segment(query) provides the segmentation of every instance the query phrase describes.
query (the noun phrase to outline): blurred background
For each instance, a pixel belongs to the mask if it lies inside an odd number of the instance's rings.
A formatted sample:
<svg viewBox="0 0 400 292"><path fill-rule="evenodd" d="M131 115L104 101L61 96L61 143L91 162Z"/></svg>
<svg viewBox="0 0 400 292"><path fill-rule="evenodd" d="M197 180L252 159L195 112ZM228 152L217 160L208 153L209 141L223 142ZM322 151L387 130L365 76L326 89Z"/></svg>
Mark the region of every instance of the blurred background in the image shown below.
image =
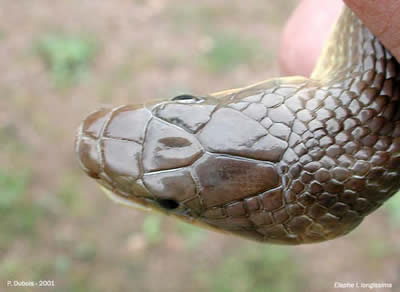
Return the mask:
<svg viewBox="0 0 400 292"><path fill-rule="evenodd" d="M77 0L60 1L48 0L0 0L0 274L0 291L139 291L234 291L335 291L334 282L387 282L400 289L400 195L394 197L382 208L367 218L360 227L348 236L327 243L296 247L283 247L253 243L246 240L202 230L165 217L144 213L117 205L106 198L93 180L88 179L80 169L74 155L74 135L77 127L86 114L103 105L137 103L156 98L167 98L186 92L202 94L250 84L279 74L277 63L280 31L297 1L183 0L117 0L111 1ZM55 288L6 288L6 280L55 280Z"/></svg>

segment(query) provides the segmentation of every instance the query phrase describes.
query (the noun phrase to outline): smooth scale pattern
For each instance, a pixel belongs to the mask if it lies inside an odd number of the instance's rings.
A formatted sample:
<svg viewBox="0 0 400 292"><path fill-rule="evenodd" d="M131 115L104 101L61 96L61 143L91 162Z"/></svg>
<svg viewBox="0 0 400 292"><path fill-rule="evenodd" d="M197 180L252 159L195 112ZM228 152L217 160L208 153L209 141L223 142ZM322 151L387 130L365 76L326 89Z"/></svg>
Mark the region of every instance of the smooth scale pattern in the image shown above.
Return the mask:
<svg viewBox="0 0 400 292"><path fill-rule="evenodd" d="M140 106L129 105L111 109L103 109L88 116L80 127L76 144L77 154L84 170L119 198L176 216L182 219L264 242L287 244L297 244L324 241L350 232L369 214L380 206L400 188L400 149L399 64L349 9L345 9L311 78L295 77L273 79L242 89L233 90L204 97L185 96Z"/></svg>

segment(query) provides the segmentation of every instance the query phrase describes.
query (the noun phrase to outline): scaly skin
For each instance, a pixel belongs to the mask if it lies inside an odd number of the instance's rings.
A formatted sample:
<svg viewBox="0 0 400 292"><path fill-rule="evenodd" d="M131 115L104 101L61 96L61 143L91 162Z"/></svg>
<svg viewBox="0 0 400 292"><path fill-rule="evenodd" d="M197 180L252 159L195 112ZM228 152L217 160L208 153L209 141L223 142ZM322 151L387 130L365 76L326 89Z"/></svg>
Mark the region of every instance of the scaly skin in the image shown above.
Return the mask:
<svg viewBox="0 0 400 292"><path fill-rule="evenodd" d="M111 196L125 204L138 204L148 209L158 210L185 220L264 242L294 244L317 242L335 238L351 231L369 214L395 193L400 188L400 149L399 64L350 10L346 8L337 24L323 55L310 79L299 77L273 79L245 88L226 91L205 97L186 96L141 106L128 105L112 109L103 109L88 116L82 124L78 133L76 146L79 159L84 170L106 188Z"/></svg>

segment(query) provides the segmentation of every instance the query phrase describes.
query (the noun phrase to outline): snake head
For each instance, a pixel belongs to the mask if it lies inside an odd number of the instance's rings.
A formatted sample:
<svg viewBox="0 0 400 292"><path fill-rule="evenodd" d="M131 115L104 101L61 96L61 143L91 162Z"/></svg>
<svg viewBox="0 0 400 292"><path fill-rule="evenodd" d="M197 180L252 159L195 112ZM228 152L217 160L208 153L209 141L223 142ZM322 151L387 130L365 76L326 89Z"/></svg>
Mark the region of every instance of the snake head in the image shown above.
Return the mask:
<svg viewBox="0 0 400 292"><path fill-rule="evenodd" d="M87 174L103 185L112 198L123 203L175 215L182 219L264 242L295 244L317 242L335 238L349 233L369 214L379 207L399 189L400 132L398 63L350 10L345 9L322 56L310 79L299 77L289 77L267 80L247 87L220 92L206 98L185 95L143 106L124 106L113 109L102 109L88 116L80 127L76 147L80 162Z"/></svg>
<svg viewBox="0 0 400 292"><path fill-rule="evenodd" d="M110 197L120 203L174 215L186 221L223 232L228 232L258 240L265 240L265 234L257 228L257 224L266 224L269 217L267 211L282 208L282 182L274 163L279 159L287 144L266 134L265 130L257 123L234 109L226 106L230 99L229 95L218 99L211 97L203 98L186 95L182 95L167 101L157 102L143 106L123 106L113 109L102 109L89 115L81 125L77 136L76 149L82 167L88 175L95 179L103 186ZM297 239L284 234L275 235L284 238L281 242L297 243ZM259 209L261 213L253 212Z"/></svg>
<svg viewBox="0 0 400 292"><path fill-rule="evenodd" d="M208 121L212 112L215 108L217 101L213 98L202 98L189 95L181 95L170 100L144 105L131 105L110 109L101 109L87 116L79 128L76 140L76 150L82 169L91 177L101 184L108 195L114 200L126 205L173 214L191 221L202 213L202 207L195 175L191 166L204 155L204 150L195 135Z"/></svg>

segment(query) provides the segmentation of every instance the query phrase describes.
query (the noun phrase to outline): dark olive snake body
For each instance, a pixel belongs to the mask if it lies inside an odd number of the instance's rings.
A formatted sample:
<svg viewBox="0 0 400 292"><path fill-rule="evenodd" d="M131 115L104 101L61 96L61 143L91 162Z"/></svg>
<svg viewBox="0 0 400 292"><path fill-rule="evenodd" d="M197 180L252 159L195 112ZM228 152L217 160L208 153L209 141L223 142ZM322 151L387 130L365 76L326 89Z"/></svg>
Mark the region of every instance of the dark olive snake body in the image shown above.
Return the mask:
<svg viewBox="0 0 400 292"><path fill-rule="evenodd" d="M393 56L347 7L343 12L311 78L293 77L272 79L249 87L221 92L204 97L179 96L171 100L158 101L143 105L127 105L112 109L102 109L88 116L80 126L76 144L77 153L83 169L105 187L111 197L125 204L136 205L174 215L184 220L265 242L288 244L297 244L323 241L346 234L360 224L364 217L378 208L400 188L400 109L399 100L400 80L399 65Z"/></svg>

